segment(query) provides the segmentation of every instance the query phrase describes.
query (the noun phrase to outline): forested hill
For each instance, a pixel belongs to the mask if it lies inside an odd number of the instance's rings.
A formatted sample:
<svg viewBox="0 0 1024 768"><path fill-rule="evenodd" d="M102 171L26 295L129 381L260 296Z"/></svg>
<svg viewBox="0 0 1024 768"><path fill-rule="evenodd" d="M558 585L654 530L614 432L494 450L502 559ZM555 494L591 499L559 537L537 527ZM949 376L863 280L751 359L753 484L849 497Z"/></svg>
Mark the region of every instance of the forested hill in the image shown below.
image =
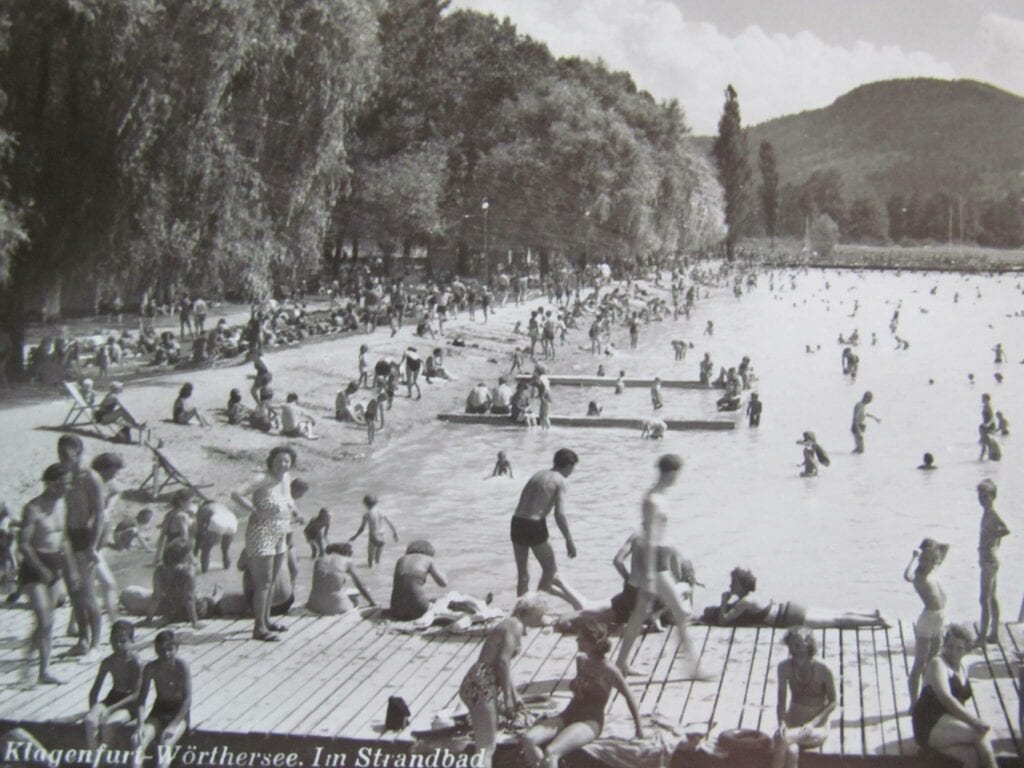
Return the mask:
<svg viewBox="0 0 1024 768"><path fill-rule="evenodd" d="M847 198L874 192L883 201L892 195L941 190L956 194L997 195L1024 182L1024 98L973 80L948 81L922 78L877 82L858 87L824 108L782 117L749 128L748 137L752 166L756 167L757 147L766 139L775 147L781 183L802 184L814 171L832 168L840 173Z"/></svg>

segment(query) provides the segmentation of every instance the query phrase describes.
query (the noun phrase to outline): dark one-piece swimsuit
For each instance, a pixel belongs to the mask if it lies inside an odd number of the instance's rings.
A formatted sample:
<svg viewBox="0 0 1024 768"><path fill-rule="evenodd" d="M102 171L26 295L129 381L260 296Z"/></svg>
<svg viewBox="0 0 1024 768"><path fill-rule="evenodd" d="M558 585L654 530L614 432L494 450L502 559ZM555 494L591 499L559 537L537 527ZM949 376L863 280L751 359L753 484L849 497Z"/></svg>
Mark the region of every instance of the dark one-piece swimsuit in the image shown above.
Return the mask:
<svg viewBox="0 0 1024 768"><path fill-rule="evenodd" d="M912 723L915 740L921 748L927 747L931 731L947 711L930 686L925 685L912 711ZM956 674L950 674L949 679L950 692L957 701L964 705L972 696L971 684L969 680L962 681Z"/></svg>
<svg viewBox="0 0 1024 768"><path fill-rule="evenodd" d="M611 693L611 684L607 675L601 673L594 663L587 659L579 667L577 675L572 684L573 698L560 716L565 726L580 722L586 722L593 727L598 736L602 732L604 721L604 712Z"/></svg>

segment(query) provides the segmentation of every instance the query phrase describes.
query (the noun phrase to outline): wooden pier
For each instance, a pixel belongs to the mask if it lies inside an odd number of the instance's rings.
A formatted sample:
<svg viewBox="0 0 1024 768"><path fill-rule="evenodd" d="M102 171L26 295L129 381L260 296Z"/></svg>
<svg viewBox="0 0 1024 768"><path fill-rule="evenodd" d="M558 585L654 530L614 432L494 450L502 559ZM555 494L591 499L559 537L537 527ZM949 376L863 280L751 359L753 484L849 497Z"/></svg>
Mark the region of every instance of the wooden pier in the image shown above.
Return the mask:
<svg viewBox="0 0 1024 768"><path fill-rule="evenodd" d="M338 752L363 743L393 754L425 748L412 733L429 729L436 713L464 710L456 694L462 677L479 652L481 636L438 631L426 634L401 634L384 622L352 614L338 617L292 616L283 619L289 631L275 644L250 641L251 620L209 620L201 629L179 628L180 654L191 666L194 690L189 743L299 750L308 766L316 746ZM711 628L696 625L689 630L703 669L714 676L706 682L683 678L678 661L676 632L647 633L638 641L632 663L643 675L628 678L645 719L653 717L676 732L667 734L672 744L714 738L726 729L741 728L771 733L776 725L776 666L785 656L781 630L769 628ZM817 630L820 657L834 672L840 704L832 716L831 734L819 755L807 754L808 765L842 762L847 758L874 765L933 766L943 762L918 758L911 730L907 681L914 639L910 621L887 629ZM98 664L84 665L66 654L72 640L56 630L53 673L67 682L60 686L22 686L23 640L33 628L32 613L23 607L0 610L0 722L22 725L35 735L63 733L67 744L80 746L80 729L69 727L82 719ZM1024 650L1024 625L1008 624L1001 628L1002 642L967 658L977 713L990 724L1001 765L1020 765L1018 654ZM513 665L514 678L526 693L551 696L546 712L556 713L567 703L577 647L574 637L531 628ZM604 737L631 737L634 731L624 701L616 695L609 707ZM403 696L413 713L409 728L396 732L382 731L389 696ZM142 660L152 659L156 627L138 628L135 643ZM521 765L513 739L506 738L495 765ZM672 765L705 765L707 753L676 751ZM460 752L468 742L465 736L447 741ZM67 610L60 610L55 628L67 626Z"/></svg>
<svg viewBox="0 0 1024 768"><path fill-rule="evenodd" d="M615 387L618 381L616 377L603 377L583 375L546 375L551 386L604 387ZM686 380L662 379L661 386L665 389L691 389L695 390L724 389L723 386L712 384L710 385L697 380ZM651 387L654 383L654 378L623 378L623 385L628 388ZM524 374L516 377L518 381L529 383L533 380L533 376Z"/></svg>
<svg viewBox="0 0 1024 768"><path fill-rule="evenodd" d="M642 430L646 420L633 418L597 417L550 416L551 426L564 427L597 428L611 428L628 429L636 431ZM438 413L437 420L448 423L482 425L497 427L522 428L524 424L513 421L507 415L452 413ZM668 431L725 431L735 429L735 421L721 419L715 420L691 420L663 419Z"/></svg>

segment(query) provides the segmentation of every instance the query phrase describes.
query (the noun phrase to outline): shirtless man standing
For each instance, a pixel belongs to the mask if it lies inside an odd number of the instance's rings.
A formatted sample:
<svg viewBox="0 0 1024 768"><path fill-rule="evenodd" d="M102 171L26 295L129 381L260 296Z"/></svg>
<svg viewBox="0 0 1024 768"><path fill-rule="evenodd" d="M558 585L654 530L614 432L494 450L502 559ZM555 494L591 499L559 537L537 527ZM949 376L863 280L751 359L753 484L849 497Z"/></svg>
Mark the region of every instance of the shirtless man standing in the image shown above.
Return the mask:
<svg viewBox="0 0 1024 768"><path fill-rule="evenodd" d="M876 421L876 423L882 423L878 417L866 412L866 406L873 401L873 396L870 391L866 391L860 400L854 407L851 431L855 440L855 448L853 452L858 454L864 452L864 440L863 436L866 429L866 419L870 418Z"/></svg>
<svg viewBox="0 0 1024 768"><path fill-rule="evenodd" d="M65 534L73 556L70 567L76 572L79 589L72 595L80 639L72 651L99 656L102 626L102 618L95 592L94 582L100 544L106 525L106 505L102 482L96 473L81 465L84 448L81 439L73 435L64 435L59 438L57 447L60 463L68 469L71 475L71 486L66 498L67 512Z"/></svg>
<svg viewBox="0 0 1024 768"><path fill-rule="evenodd" d="M522 491L517 508L511 520L511 534L517 570L517 596L523 596L529 589L529 555L531 550L543 569L538 588L565 600L577 610L583 609L580 597L558 574L554 552L550 543L546 518L553 509L555 521L565 539L569 559L576 558L576 550L564 512L564 499L568 486L567 481L579 459L574 451L562 447L554 454L553 469L539 471L532 476Z"/></svg>

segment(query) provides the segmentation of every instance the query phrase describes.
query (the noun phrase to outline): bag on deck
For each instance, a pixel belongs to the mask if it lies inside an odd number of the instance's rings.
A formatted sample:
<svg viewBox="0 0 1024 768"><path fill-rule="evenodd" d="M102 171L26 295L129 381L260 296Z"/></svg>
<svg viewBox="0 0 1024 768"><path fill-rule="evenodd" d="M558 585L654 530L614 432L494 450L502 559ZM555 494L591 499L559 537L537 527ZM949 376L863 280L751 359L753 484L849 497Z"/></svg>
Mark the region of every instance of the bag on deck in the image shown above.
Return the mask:
<svg viewBox="0 0 1024 768"><path fill-rule="evenodd" d="M408 726L411 716L411 712L407 704L403 698L399 696L391 696L389 699L385 723L385 730L402 730Z"/></svg>

